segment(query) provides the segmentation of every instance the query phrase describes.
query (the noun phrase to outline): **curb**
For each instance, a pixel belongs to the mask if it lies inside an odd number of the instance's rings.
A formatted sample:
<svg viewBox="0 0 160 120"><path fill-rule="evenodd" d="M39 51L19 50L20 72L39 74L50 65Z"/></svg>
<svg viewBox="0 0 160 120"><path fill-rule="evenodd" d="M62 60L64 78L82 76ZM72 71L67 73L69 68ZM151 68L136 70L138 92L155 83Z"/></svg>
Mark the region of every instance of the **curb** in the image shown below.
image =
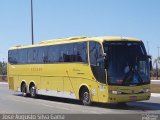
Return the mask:
<svg viewBox="0 0 160 120"><path fill-rule="evenodd" d="M151 93L151 96L154 97L160 97L160 93Z"/></svg>
<svg viewBox="0 0 160 120"><path fill-rule="evenodd" d="M4 85L8 85L8 83L6 82L0 82L0 84Z"/></svg>
<svg viewBox="0 0 160 120"><path fill-rule="evenodd" d="M153 81L156 82L154 81L158 82L156 81L160 82L160 80L151 80L149 81Z"/></svg>

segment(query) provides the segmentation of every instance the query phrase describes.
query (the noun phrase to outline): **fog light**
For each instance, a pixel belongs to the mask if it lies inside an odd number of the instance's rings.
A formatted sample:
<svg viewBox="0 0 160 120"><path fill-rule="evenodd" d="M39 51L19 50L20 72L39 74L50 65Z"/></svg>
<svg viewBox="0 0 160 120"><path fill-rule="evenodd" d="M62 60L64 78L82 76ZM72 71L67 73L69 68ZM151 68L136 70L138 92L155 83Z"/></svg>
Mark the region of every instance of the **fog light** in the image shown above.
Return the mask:
<svg viewBox="0 0 160 120"><path fill-rule="evenodd" d="M122 92L113 90L109 91L110 94L122 94Z"/></svg>
<svg viewBox="0 0 160 120"><path fill-rule="evenodd" d="M144 87L143 92L146 93L150 92L150 89L149 88L145 88Z"/></svg>

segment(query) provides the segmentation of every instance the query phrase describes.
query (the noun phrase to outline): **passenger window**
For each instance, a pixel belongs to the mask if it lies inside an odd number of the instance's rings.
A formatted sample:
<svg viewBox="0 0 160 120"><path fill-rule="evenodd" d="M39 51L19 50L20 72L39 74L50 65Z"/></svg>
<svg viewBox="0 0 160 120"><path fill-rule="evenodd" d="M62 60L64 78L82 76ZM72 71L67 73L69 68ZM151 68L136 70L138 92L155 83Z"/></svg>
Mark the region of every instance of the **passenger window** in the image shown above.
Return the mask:
<svg viewBox="0 0 160 120"><path fill-rule="evenodd" d="M28 59L28 63L31 64L33 60L33 49L28 49L28 55L27 53L28 58L27 56Z"/></svg>
<svg viewBox="0 0 160 120"><path fill-rule="evenodd" d="M73 57L72 59L73 51L73 44L67 44L62 48L64 49L63 54L64 63L65 62L73 62Z"/></svg>
<svg viewBox="0 0 160 120"><path fill-rule="evenodd" d="M17 50L10 50L8 53L8 61L12 64L18 64L18 55L19 55Z"/></svg>
<svg viewBox="0 0 160 120"><path fill-rule="evenodd" d="M74 43L73 52L74 52L73 55L74 53L74 58L73 58L75 62L82 62L87 63L88 59L87 54L87 42L83 42L79 43Z"/></svg>
<svg viewBox="0 0 160 120"><path fill-rule="evenodd" d="M36 49L38 49L37 52L38 50L37 54L38 52L37 57L37 63L48 63L48 58L47 47L40 47Z"/></svg>
<svg viewBox="0 0 160 120"><path fill-rule="evenodd" d="M18 63L21 64L26 64L27 62L27 49L21 49L19 50L18 51L19 55L19 59Z"/></svg>
<svg viewBox="0 0 160 120"><path fill-rule="evenodd" d="M102 49L101 45L97 42L93 42L95 41L89 43L90 51L90 63L92 71L96 79L101 83L106 83L106 77L104 63L104 59L102 55Z"/></svg>
<svg viewBox="0 0 160 120"><path fill-rule="evenodd" d="M88 62L87 47L87 42L81 42L77 43L72 43L59 45L47 46L31 48L15 50L10 50L8 53L8 61L13 64L39 64L48 63L65 62L82 62L86 63Z"/></svg>
<svg viewBox="0 0 160 120"><path fill-rule="evenodd" d="M59 56L58 54L57 56L57 46L49 46L48 53L48 59L49 63L53 63L58 62Z"/></svg>

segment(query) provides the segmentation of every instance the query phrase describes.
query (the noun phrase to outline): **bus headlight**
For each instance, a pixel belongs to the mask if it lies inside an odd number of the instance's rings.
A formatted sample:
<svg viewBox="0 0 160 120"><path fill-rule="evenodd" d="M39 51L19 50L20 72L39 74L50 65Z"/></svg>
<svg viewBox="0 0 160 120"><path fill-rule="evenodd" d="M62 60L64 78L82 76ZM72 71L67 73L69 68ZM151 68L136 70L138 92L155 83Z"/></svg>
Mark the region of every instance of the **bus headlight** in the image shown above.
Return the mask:
<svg viewBox="0 0 160 120"><path fill-rule="evenodd" d="M146 93L150 92L150 89L149 88L145 88L144 87L143 92Z"/></svg>
<svg viewBox="0 0 160 120"><path fill-rule="evenodd" d="M110 94L122 94L122 92L113 90L109 91Z"/></svg>

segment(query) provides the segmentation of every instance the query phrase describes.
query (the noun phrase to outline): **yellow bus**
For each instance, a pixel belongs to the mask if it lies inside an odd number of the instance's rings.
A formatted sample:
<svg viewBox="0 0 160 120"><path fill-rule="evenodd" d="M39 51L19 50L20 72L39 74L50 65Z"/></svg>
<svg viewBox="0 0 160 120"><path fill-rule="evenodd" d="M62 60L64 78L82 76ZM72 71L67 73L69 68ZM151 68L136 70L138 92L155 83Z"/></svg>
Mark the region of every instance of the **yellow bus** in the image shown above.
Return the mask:
<svg viewBox="0 0 160 120"><path fill-rule="evenodd" d="M134 38L122 37L106 37L76 37L53 40L44 41L38 44L27 46L18 46L10 48L8 52L8 75L9 89L22 92L23 96L29 95L34 98L37 95L43 95L52 96L75 99L81 100L84 105L89 105L93 102L110 103L125 103L131 101L135 101L148 100L150 97L150 78L151 58L147 54L144 45L142 41Z"/></svg>

